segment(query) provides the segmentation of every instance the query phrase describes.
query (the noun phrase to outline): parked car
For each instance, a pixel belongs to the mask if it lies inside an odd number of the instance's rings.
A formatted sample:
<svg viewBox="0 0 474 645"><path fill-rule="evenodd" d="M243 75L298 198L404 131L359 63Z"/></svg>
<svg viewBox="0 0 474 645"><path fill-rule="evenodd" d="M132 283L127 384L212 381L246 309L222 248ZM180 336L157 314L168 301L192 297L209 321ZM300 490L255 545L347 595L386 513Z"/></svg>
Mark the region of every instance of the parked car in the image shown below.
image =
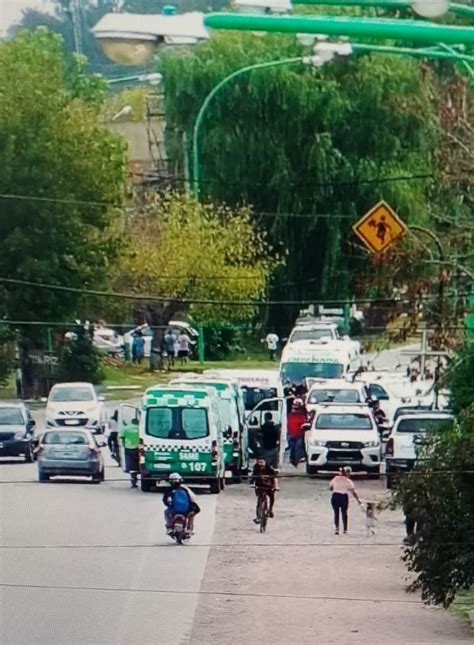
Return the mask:
<svg viewBox="0 0 474 645"><path fill-rule="evenodd" d="M338 470L341 466L349 466L355 471L364 471L370 476L378 478L380 474L381 454L381 444L376 423L369 407L365 404L338 404L331 403L318 405L311 427L305 434L305 445L307 456L307 473L314 476L320 471Z"/></svg>
<svg viewBox="0 0 474 645"><path fill-rule="evenodd" d="M391 488L396 478L397 474L409 471L415 464L419 450L430 433L450 426L453 422L453 415L445 412L432 410L423 412L408 412L404 415L399 416L395 422L387 442L385 452L387 484L387 488Z"/></svg>
<svg viewBox="0 0 474 645"><path fill-rule="evenodd" d="M92 477L92 482L99 483L104 480L104 460L100 449L107 444L103 441L97 441L94 435L89 430L48 430L41 437L37 453L38 467L38 480L42 482L47 481L52 476L85 476Z"/></svg>
<svg viewBox="0 0 474 645"><path fill-rule="evenodd" d="M103 433L107 425L107 419L103 404L104 397L98 396L93 385L89 383L75 382L71 383L61 383L54 385L49 394L46 407L46 428L86 428L96 433Z"/></svg>
<svg viewBox="0 0 474 645"><path fill-rule="evenodd" d="M144 341L144 356L149 358L150 354L154 330L147 324L139 326L124 334L124 344L128 346L131 354L132 349L133 337L136 333L140 332L142 334ZM178 336L183 331L189 338L191 342L191 348L197 344L199 334L196 329L195 329L186 322L172 320L166 327L166 329L170 328L175 336Z"/></svg>
<svg viewBox="0 0 474 645"><path fill-rule="evenodd" d="M0 457L24 457L24 461L28 463L34 461L34 450L35 442L34 431L35 423L26 405L22 403L0 403Z"/></svg>
<svg viewBox="0 0 474 645"><path fill-rule="evenodd" d="M119 334L113 329L98 326L94 328L93 343L100 353L106 355L124 358L125 353L124 348L124 337ZM74 340L78 337L75 332L71 331L65 334L65 338L68 340Z"/></svg>

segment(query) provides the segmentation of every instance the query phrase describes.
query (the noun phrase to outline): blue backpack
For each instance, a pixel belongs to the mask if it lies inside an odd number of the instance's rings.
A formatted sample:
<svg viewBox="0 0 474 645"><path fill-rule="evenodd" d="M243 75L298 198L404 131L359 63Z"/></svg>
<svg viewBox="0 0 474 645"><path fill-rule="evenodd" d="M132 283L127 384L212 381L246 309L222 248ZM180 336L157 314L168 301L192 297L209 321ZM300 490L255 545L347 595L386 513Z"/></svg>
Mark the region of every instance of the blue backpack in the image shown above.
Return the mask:
<svg viewBox="0 0 474 645"><path fill-rule="evenodd" d="M188 492L182 488L178 488L172 491L172 496L173 500L171 508L176 513L181 513L185 514L189 512L191 508L191 504Z"/></svg>

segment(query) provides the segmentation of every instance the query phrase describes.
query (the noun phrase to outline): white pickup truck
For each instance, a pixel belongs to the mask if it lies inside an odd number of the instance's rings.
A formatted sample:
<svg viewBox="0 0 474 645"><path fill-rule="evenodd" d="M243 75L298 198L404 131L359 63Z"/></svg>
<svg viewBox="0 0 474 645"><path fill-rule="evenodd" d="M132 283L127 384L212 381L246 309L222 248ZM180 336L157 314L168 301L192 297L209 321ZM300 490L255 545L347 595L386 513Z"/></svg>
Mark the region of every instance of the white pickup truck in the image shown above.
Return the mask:
<svg viewBox="0 0 474 645"><path fill-rule="evenodd" d="M294 327L288 339L288 345L300 341L311 341L313 344L318 342L335 343L343 345L348 353L351 360L359 356L361 352L361 346L359 341L353 340L348 336L340 336L337 325L333 323L321 322L300 323Z"/></svg>

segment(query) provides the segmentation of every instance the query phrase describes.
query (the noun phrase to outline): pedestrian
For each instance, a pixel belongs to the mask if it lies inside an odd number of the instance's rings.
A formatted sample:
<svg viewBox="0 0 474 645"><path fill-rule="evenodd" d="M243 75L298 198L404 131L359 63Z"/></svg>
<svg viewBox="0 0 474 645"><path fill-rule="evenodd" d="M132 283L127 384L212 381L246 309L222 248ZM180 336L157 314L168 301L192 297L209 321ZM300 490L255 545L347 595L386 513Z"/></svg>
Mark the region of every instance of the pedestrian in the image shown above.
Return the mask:
<svg viewBox="0 0 474 645"><path fill-rule="evenodd" d="M339 474L334 477L329 484L329 488L332 492L331 503L334 513L335 534L339 536L339 527L340 515L342 515L343 528L344 534L347 534L348 528L348 517L349 493L355 498L359 505L361 505L361 501L358 496L354 484L350 478L352 471L350 467L344 467L340 469Z"/></svg>
<svg viewBox="0 0 474 645"><path fill-rule="evenodd" d="M142 362L144 356L145 342L141 331L139 331L134 334L132 342L132 362L139 364Z"/></svg>
<svg viewBox="0 0 474 645"><path fill-rule="evenodd" d="M278 346L279 338L277 334L273 330L268 334L264 340L267 346L267 349L269 353L269 357L271 361L275 361Z"/></svg>
<svg viewBox="0 0 474 645"><path fill-rule="evenodd" d="M179 346L178 355L181 365L185 365L188 361L190 350L190 340L188 336L182 330L177 338L178 348Z"/></svg>
<svg viewBox="0 0 474 645"><path fill-rule="evenodd" d="M303 443L304 437L304 426L307 422L307 416L303 401L303 399L295 398L293 402L291 413L288 416L287 424L288 440L290 451L290 462L296 469L300 461L304 456L304 447Z"/></svg>
<svg viewBox="0 0 474 645"><path fill-rule="evenodd" d="M416 501L413 497L410 499L404 499L403 508L405 522L406 536L404 540L404 544L410 545L414 544L417 536L421 530L422 526L420 517L416 507Z"/></svg>
<svg viewBox="0 0 474 645"><path fill-rule="evenodd" d="M176 339L174 334L173 334L171 329L167 329L164 338L164 347L167 357L167 366L169 371L174 365L175 349L175 345Z"/></svg>
<svg viewBox="0 0 474 645"><path fill-rule="evenodd" d="M108 445L111 456L116 460L118 465L121 466L119 444L119 439L118 410L115 410L111 416L109 420L109 432L107 440Z"/></svg>
<svg viewBox="0 0 474 645"><path fill-rule="evenodd" d="M271 411L264 414L264 422L261 427L259 441L261 447L259 452L266 462L269 465L276 469L279 465L280 428L274 423Z"/></svg>
<svg viewBox="0 0 474 645"><path fill-rule="evenodd" d="M129 424L121 428L119 435L121 441L124 448L125 458L125 472L130 474L131 487L136 489L137 485L139 468L139 442L140 444L138 419L134 418Z"/></svg>

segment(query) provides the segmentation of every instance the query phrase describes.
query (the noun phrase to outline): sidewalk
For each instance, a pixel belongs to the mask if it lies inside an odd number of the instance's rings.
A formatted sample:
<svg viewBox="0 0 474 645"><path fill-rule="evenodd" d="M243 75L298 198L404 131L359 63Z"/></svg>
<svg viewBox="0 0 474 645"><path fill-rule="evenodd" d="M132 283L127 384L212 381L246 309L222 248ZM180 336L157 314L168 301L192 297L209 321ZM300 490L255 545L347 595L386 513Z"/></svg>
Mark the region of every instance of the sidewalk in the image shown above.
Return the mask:
<svg viewBox="0 0 474 645"><path fill-rule="evenodd" d="M363 514L355 503L351 504L349 535L334 536L326 480L314 480L299 477L284 480L275 508L276 518L269 521L267 534L261 535L252 521L255 502L254 491L243 485L230 487L219 497L216 528L201 590L205 595L201 596L189 645L232 645L243 642L252 645L267 641L273 645L358 644L376 643L385 645L454 645L471 642L469 631L459 620L443 610L424 606L417 595L405 593L404 586L407 573L400 559L400 545L404 534L401 514L387 511L380 516L377 535L366 538ZM363 498L381 497L385 491L381 481L356 481L356 487Z"/></svg>

